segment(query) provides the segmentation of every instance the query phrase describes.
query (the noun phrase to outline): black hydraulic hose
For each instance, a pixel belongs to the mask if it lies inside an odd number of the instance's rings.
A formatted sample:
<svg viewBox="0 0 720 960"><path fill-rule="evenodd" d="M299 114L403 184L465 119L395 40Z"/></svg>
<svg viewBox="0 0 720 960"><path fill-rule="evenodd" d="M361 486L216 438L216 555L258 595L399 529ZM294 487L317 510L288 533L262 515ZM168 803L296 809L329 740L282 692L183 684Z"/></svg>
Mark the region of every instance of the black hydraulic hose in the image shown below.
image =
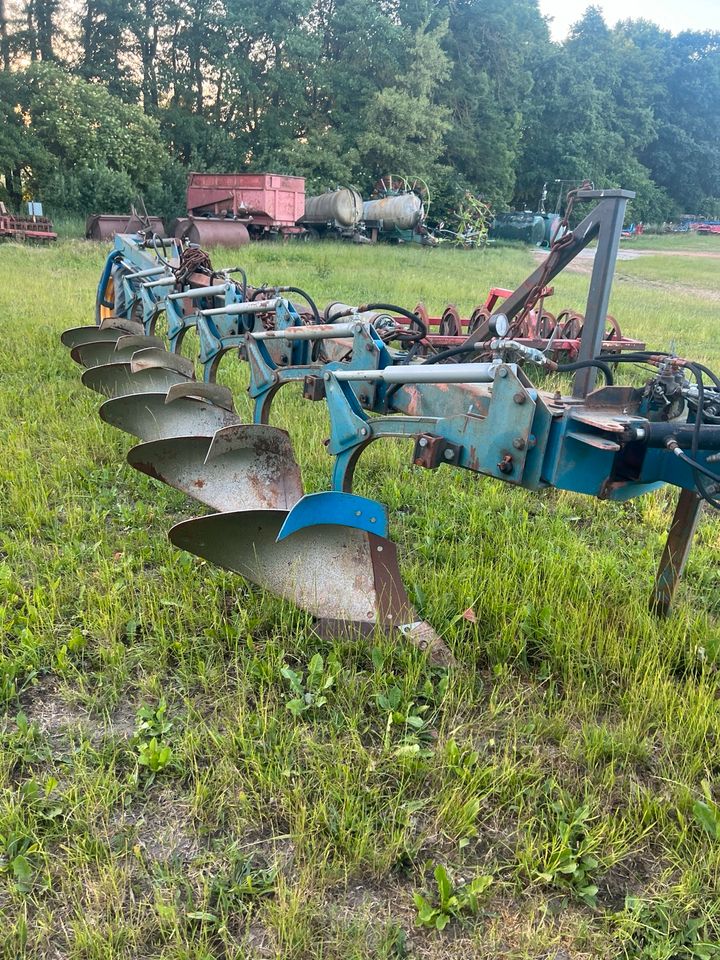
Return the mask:
<svg viewBox="0 0 720 960"><path fill-rule="evenodd" d="M242 299L244 303L247 298L247 292L248 284L247 275L245 271L242 267L238 266L224 270L219 273L212 272L211 276L211 280L216 277L222 278L227 281L231 273L240 273L242 278Z"/></svg>
<svg viewBox="0 0 720 960"><path fill-rule="evenodd" d="M242 267L238 266L227 272L240 273L242 280L242 295L243 301L246 301L248 284L247 275L246 271Z"/></svg>
<svg viewBox="0 0 720 960"><path fill-rule="evenodd" d="M720 378L709 368L703 364L693 360L693 365L700 371L704 373L709 377L716 389L720 390Z"/></svg>
<svg viewBox="0 0 720 960"><path fill-rule="evenodd" d="M422 365L433 364L452 357L467 353L475 353L480 351L482 345L478 344L464 344L449 348L434 354L422 361Z"/></svg>
<svg viewBox="0 0 720 960"><path fill-rule="evenodd" d="M659 351L653 352L641 352L618 354L601 354L595 358L605 362L616 364L617 363L647 363L652 359L658 357L671 357L673 354Z"/></svg>
<svg viewBox="0 0 720 960"><path fill-rule="evenodd" d="M714 473L702 464L683 453L679 446L671 448L672 451L696 471L713 480L716 484L720 485L720 474ZM709 495L700 487L699 491L703 497L716 507L718 505L714 499L709 499Z"/></svg>
<svg viewBox="0 0 720 960"><path fill-rule="evenodd" d="M421 340L426 338L428 332L427 327L420 317L415 313L393 304L383 303L368 304L361 308L362 311L385 310L398 314L407 318L419 329L419 334L416 339Z"/></svg>
<svg viewBox="0 0 720 960"><path fill-rule="evenodd" d="M600 359L595 359L591 360L586 360L563 364L558 364L553 368L559 373L571 372L590 367L594 367L598 369L603 373L607 386L614 386L614 377L609 364Z"/></svg>
<svg viewBox="0 0 720 960"><path fill-rule="evenodd" d="M318 324L322 322L320 314L316 304L309 294L300 288L292 286L279 288L285 292L295 293L305 299L310 307L313 314L313 323Z"/></svg>
<svg viewBox="0 0 720 960"><path fill-rule="evenodd" d="M700 477L704 476L709 478L716 484L720 485L720 475L715 474L696 461L704 415L704 400L705 390L702 372L695 363L686 363L688 368L696 379L698 390L698 407L693 428L691 448L692 457L687 457L676 444L674 451L681 459L692 467L697 490L704 500L716 509L720 509L720 501L707 490Z"/></svg>

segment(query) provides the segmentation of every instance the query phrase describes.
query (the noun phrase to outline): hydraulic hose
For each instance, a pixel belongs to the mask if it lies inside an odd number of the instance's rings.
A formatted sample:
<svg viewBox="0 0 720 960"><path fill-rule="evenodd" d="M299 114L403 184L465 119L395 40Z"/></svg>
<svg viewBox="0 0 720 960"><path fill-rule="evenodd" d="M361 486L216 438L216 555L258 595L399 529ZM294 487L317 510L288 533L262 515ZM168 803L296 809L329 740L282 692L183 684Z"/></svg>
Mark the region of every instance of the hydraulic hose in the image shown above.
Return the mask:
<svg viewBox="0 0 720 960"><path fill-rule="evenodd" d="M608 363L600 359L592 359L563 364L558 364L553 368L559 373L571 372L590 367L598 368L603 374L608 387L614 385L614 377L611 369Z"/></svg>
<svg viewBox="0 0 720 960"><path fill-rule="evenodd" d="M227 276L232 273L239 273L242 278L242 298L244 302L247 298L248 283L246 271L241 266L237 266L223 271L219 274L213 274L213 276Z"/></svg>
<svg viewBox="0 0 720 960"><path fill-rule="evenodd" d="M379 310L384 310L401 315L410 320L418 329L419 333L412 338L417 341L424 339L427 335L428 331L425 324L417 314L393 304L383 303L374 303L365 305L359 308L360 312Z"/></svg>
<svg viewBox="0 0 720 960"><path fill-rule="evenodd" d="M422 361L422 365L432 364L440 362L453 357L468 353L478 353L484 344L464 344L449 348L432 355L426 359Z"/></svg>
<svg viewBox="0 0 720 960"><path fill-rule="evenodd" d="M292 286L278 288L284 292L295 293L304 298L310 307L313 314L313 321L316 325L322 322L322 320L318 308L314 301L307 292L299 288Z"/></svg>

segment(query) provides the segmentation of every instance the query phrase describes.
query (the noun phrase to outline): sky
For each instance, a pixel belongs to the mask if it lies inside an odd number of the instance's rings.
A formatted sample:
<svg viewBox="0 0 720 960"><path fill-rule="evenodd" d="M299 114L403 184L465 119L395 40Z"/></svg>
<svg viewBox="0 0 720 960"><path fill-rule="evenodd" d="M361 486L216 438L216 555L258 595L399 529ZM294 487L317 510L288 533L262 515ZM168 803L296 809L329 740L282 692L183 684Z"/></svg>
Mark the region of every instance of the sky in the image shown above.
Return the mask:
<svg viewBox="0 0 720 960"><path fill-rule="evenodd" d="M543 15L554 18L550 28L554 40L562 40L567 34L569 26L580 18L585 10L591 3L602 8L606 22L612 27L620 19L648 19L675 33L685 30L720 30L720 0L540 0L540 8Z"/></svg>

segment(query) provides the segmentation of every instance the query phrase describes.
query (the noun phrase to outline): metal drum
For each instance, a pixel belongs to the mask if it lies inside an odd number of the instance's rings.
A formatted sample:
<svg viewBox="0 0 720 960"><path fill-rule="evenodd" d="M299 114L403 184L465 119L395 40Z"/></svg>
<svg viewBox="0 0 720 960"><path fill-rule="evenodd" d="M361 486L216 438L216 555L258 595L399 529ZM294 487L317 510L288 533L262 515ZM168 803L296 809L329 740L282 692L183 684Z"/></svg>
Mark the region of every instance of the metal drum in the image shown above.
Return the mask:
<svg viewBox="0 0 720 960"><path fill-rule="evenodd" d="M246 225L242 222L229 219L220 219L188 218L187 224L182 232L182 238L203 247L214 246L238 247L250 243L250 237Z"/></svg>
<svg viewBox="0 0 720 960"><path fill-rule="evenodd" d="M142 220L135 214L125 215L91 214L86 221L86 230L85 234L87 239L98 241L104 241L112 239L116 234L124 234L133 233L144 228ZM147 217L150 227L154 234L162 237L166 236L163 220L158 217Z"/></svg>

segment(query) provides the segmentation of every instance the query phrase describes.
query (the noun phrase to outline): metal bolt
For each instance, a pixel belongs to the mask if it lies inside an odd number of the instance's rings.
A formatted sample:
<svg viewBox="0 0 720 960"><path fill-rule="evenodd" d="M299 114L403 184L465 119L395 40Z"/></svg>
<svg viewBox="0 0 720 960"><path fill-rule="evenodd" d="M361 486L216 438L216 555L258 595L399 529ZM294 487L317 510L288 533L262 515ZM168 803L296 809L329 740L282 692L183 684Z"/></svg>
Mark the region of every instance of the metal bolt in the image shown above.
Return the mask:
<svg viewBox="0 0 720 960"><path fill-rule="evenodd" d="M515 437L512 442L514 448L518 450L522 450L525 448L526 444L525 438L521 437Z"/></svg>
<svg viewBox="0 0 720 960"><path fill-rule="evenodd" d="M360 428L359 432L361 436L366 436L368 432L368 431L366 427L361 427L363 428Z"/></svg>
<svg viewBox="0 0 720 960"><path fill-rule="evenodd" d="M454 451L448 448L444 452L444 456L446 460L452 460L454 457Z"/></svg>
<svg viewBox="0 0 720 960"><path fill-rule="evenodd" d="M525 403L526 399L526 395L522 392L518 392L514 394L513 399L515 403L520 405Z"/></svg>
<svg viewBox="0 0 720 960"><path fill-rule="evenodd" d="M505 474L510 474L513 470L513 460L512 455L506 454L503 458L497 465L499 471Z"/></svg>
<svg viewBox="0 0 720 960"><path fill-rule="evenodd" d="M368 352L372 352L373 350L373 344L369 343L368 342L365 346L365 350Z"/></svg>
<svg viewBox="0 0 720 960"><path fill-rule="evenodd" d="M498 377L503 378L507 377L508 372L506 367L500 367L498 371Z"/></svg>
<svg viewBox="0 0 720 960"><path fill-rule="evenodd" d="M720 452L707 456L706 461L708 463L712 463L719 462L720 460Z"/></svg>
<svg viewBox="0 0 720 960"><path fill-rule="evenodd" d="M419 439L418 444L419 446L425 448L428 444L428 439L423 437Z"/></svg>

